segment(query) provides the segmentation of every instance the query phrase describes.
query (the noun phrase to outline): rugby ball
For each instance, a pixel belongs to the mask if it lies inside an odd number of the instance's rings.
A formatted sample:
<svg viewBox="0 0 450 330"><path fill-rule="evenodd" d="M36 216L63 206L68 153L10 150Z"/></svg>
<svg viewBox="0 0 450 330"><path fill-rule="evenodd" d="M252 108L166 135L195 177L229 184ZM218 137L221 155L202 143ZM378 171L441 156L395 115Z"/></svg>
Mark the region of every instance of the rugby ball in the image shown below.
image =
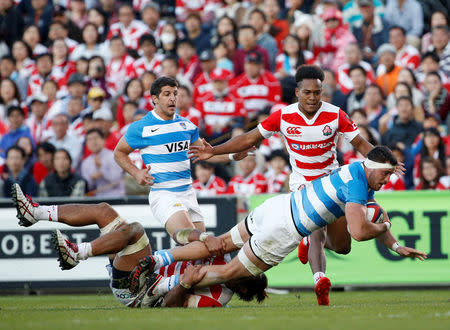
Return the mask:
<svg viewBox="0 0 450 330"><path fill-rule="evenodd" d="M383 210L380 205L374 202L368 202L366 206L367 207L366 216L366 220L373 223L382 223L384 217Z"/></svg>

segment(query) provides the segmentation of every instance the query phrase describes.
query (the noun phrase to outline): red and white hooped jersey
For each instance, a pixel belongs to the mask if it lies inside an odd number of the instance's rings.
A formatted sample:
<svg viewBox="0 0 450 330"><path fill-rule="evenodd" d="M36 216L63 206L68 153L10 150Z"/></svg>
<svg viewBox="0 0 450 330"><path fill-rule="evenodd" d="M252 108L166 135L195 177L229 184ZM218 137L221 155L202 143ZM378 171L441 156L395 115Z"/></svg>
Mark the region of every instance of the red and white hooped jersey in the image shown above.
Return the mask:
<svg viewBox="0 0 450 330"><path fill-rule="evenodd" d="M395 62L396 65L402 67L409 68L413 70L415 70L419 67L421 60L419 51L414 47L410 45L405 45L404 47L397 51Z"/></svg>
<svg viewBox="0 0 450 330"><path fill-rule="evenodd" d="M297 189L300 185L313 180L331 171L339 166L336 154L336 149L338 138L338 133L342 134L349 142L359 134L357 126L349 117L346 113L339 108L329 103L323 101L319 109L312 119L308 119L298 108L298 103L291 104L271 114L268 118L258 125L258 128L263 137L267 138L277 132L282 132L289 155L292 172L290 176L290 186L291 190Z"/></svg>
<svg viewBox="0 0 450 330"><path fill-rule="evenodd" d="M212 83L209 74L205 72L201 72L197 77L194 82L194 87L193 98L194 102L196 102L198 98L199 98L205 95L205 93L212 91Z"/></svg>
<svg viewBox="0 0 450 330"><path fill-rule="evenodd" d="M202 119L202 115L200 111L193 107L191 107L185 111L179 111L180 116L184 117L190 121L195 125L200 128L201 121Z"/></svg>
<svg viewBox="0 0 450 330"><path fill-rule="evenodd" d="M139 40L141 36L147 33L150 33L150 31L146 24L138 20L133 20L127 28L120 22L115 23L111 25L107 36L107 40L111 39L113 36L117 35L121 36L126 47L136 50L139 48Z"/></svg>
<svg viewBox="0 0 450 330"><path fill-rule="evenodd" d="M280 172L282 173L276 174L273 170L269 170L265 175L266 179L267 179L268 187L267 193L278 193L282 191L283 186L289 175L289 172L285 171Z"/></svg>
<svg viewBox="0 0 450 330"><path fill-rule="evenodd" d="M223 284L221 285L214 285L206 288L194 289L194 294L191 295L188 300L188 307L200 308L201 307L223 307L232 299L233 292ZM188 265L224 265L232 259L228 253L227 255L207 258L205 259L193 261L183 261L175 262L166 267L162 267L155 272L165 277L169 277L173 275L182 275Z"/></svg>
<svg viewBox="0 0 450 330"><path fill-rule="evenodd" d="M229 85L231 90L235 90L237 94L244 102L244 106L247 111L249 118L253 119L261 109L268 105L272 105L281 101L281 86L279 81L273 74L266 70L262 70L260 76L255 80L251 79L244 73L231 80Z"/></svg>
<svg viewBox="0 0 450 330"><path fill-rule="evenodd" d="M403 178L396 175L397 174L392 174L394 175L391 175L389 180L386 184L382 186L381 190L386 191L397 191L406 190L406 187Z"/></svg>
<svg viewBox="0 0 450 330"><path fill-rule="evenodd" d="M251 174L244 178L242 175L237 175L232 178L229 183L227 193L240 195L241 196L248 196L254 194L259 194L267 192L267 181L264 175L260 173L255 169Z"/></svg>
<svg viewBox="0 0 450 330"><path fill-rule="evenodd" d="M59 85L64 80L58 80L58 76L57 78L53 73L53 69L52 72L46 77L42 77L36 70L30 77L28 81L27 96L28 97L34 94L40 93L42 90L42 86L46 80L53 80L57 83L59 88L63 87L63 85Z"/></svg>
<svg viewBox="0 0 450 330"><path fill-rule="evenodd" d="M339 67L336 73L336 80L339 86L342 93L346 94L350 93L353 89L353 83L349 75L349 70L352 65L345 63ZM361 61L357 64L363 67L367 74L366 79L366 84L375 83L375 74L370 64L364 61Z"/></svg>
<svg viewBox="0 0 450 330"><path fill-rule="evenodd" d="M127 80L136 76L136 72L134 70L134 60L130 55L124 54L121 60L117 60L111 59L106 68L106 79L108 88L108 92L112 95L117 96L117 92L121 92Z"/></svg>
<svg viewBox="0 0 450 330"><path fill-rule="evenodd" d="M155 54L151 60L149 61L146 56L141 57L134 62L133 66L136 73L137 77L141 77L142 75L145 71L149 71L154 72L158 77L161 73L161 69L162 70L161 64L164 58L165 57L161 54Z"/></svg>
<svg viewBox="0 0 450 330"><path fill-rule="evenodd" d="M205 131L208 136L210 136L214 133L220 133L225 132L233 118L238 117L246 117L246 113L241 99L233 93L231 92L222 98L216 98L212 92L207 92L202 98L198 99L195 106L202 114L203 121L205 126Z"/></svg>
<svg viewBox="0 0 450 330"><path fill-rule="evenodd" d="M52 121L46 116L45 115L41 122L37 122L36 117L32 114L25 120L25 124L29 129L35 143L38 144L42 142L47 139L50 135Z"/></svg>
<svg viewBox="0 0 450 330"><path fill-rule="evenodd" d="M224 180L212 174L210 178L206 184L201 183L199 180L195 180L192 185L193 187L196 191L197 196L204 197L214 196L222 194L225 194L227 191L227 186Z"/></svg>

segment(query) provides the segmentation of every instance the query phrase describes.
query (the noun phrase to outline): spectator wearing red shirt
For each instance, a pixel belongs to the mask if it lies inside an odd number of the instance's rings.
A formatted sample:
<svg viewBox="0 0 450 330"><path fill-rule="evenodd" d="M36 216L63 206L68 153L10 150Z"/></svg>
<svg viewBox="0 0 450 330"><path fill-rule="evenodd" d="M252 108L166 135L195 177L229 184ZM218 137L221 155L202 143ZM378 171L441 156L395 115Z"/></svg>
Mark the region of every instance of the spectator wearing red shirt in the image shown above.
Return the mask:
<svg viewBox="0 0 450 330"><path fill-rule="evenodd" d="M36 93L41 92L44 81L50 79L57 81L57 78L53 76L52 72L53 68L53 61L52 56L48 53L44 53L37 56L36 61L36 68L30 78L28 82L28 87L27 96L31 96L31 95Z"/></svg>
<svg viewBox="0 0 450 330"><path fill-rule="evenodd" d="M177 104L177 108L179 115L186 118L190 121L195 125L200 128L201 126L202 115L200 111L192 106L193 101L191 92L187 86L181 85L178 87Z"/></svg>
<svg viewBox="0 0 450 330"><path fill-rule="evenodd" d="M251 52L258 51L261 55L263 64L265 69L270 71L271 67L268 52L263 48L257 44L257 35L256 31L252 26L248 25L244 25L239 28L238 37L240 48L236 50L233 56L233 62L234 74L237 76L244 72L244 65L246 56Z"/></svg>
<svg viewBox="0 0 450 330"><path fill-rule="evenodd" d="M233 79L230 83L230 87L244 101L244 106L248 113L248 116L251 120L255 118L260 110L266 106L275 104L281 101L281 86L279 81L273 74L268 71L263 69L263 57L258 51L252 51L247 54L245 61L245 72Z"/></svg>
<svg viewBox="0 0 450 330"><path fill-rule="evenodd" d="M30 130L34 143L39 143L43 141L49 137L49 131L51 127L51 120L47 117L48 105L47 103L48 99L43 93L37 93L30 97L29 101L31 112L30 116L26 119L25 124Z"/></svg>
<svg viewBox="0 0 450 330"><path fill-rule="evenodd" d="M269 32L275 39L278 45L278 49L283 49L283 42L285 38L289 33L289 22L283 19L279 19L280 9L278 0L265 0L263 9L267 19L267 23L269 27Z"/></svg>
<svg viewBox="0 0 450 330"><path fill-rule="evenodd" d="M193 95L194 103L198 97L202 97L205 93L212 90L212 85L211 81L210 76L211 71L216 68L217 63L214 54L211 50L206 50L201 52L199 56L201 72L196 78L194 82L194 90Z"/></svg>
<svg viewBox="0 0 450 330"><path fill-rule="evenodd" d="M152 106L148 104L146 100L143 96L144 92L143 86L141 80L137 79L138 78L133 78L128 81L125 86L124 90L124 94L120 95L117 106L116 119L120 129L125 125L125 122L123 112L123 107L126 102L131 101L136 103L140 109L144 109L150 111Z"/></svg>
<svg viewBox="0 0 450 330"><path fill-rule="evenodd" d="M158 75L161 73L161 63L164 57L160 54L155 54L157 50L156 43L154 36L147 34L145 34L139 38L139 49L142 55L134 63L134 69L138 77L141 77L142 74L147 71L151 71Z"/></svg>
<svg viewBox="0 0 450 330"><path fill-rule="evenodd" d="M37 161L34 165L33 170L33 176L38 186L46 176L54 170L53 165L53 159L56 149L51 143L47 142L41 142L37 147Z"/></svg>
<svg viewBox="0 0 450 330"><path fill-rule="evenodd" d="M290 173L287 169L287 157L286 153L282 150L275 150L269 157L269 164L270 168L265 175L268 185L267 193L277 193L282 192Z"/></svg>
<svg viewBox="0 0 450 330"><path fill-rule="evenodd" d="M113 129L112 130L113 119L112 114L110 110L106 108L103 108L93 113L92 120L93 118L92 128L99 128L103 133L105 137L105 148L110 150L114 150L117 144L121 137L119 132ZM92 153L86 147L84 155L86 158Z"/></svg>
<svg viewBox="0 0 450 330"><path fill-rule="evenodd" d="M113 36L110 41L110 49L112 57L109 63L106 68L106 78L108 89L109 94L115 96L122 92L124 86L127 80L132 77L135 77L134 64L134 59L128 55L127 56L125 45L123 39L119 36Z"/></svg>
<svg viewBox="0 0 450 330"><path fill-rule="evenodd" d="M445 190L449 189L449 188L445 181L441 180L444 176L444 171L441 164L439 160L429 157L427 157L422 160L420 168L421 175L420 176L420 183L416 186L416 190Z"/></svg>
<svg viewBox="0 0 450 330"><path fill-rule="evenodd" d="M403 68L409 68L415 70L419 67L420 63L420 54L418 50L414 46L407 44L407 40L406 33L405 29L400 26L392 26L389 31L389 43L395 47L397 51L395 60L395 64Z"/></svg>
<svg viewBox="0 0 450 330"><path fill-rule="evenodd" d="M135 17L132 6L129 4L124 3L120 7L118 12L119 16L119 22L112 24L106 39L110 40L114 36L118 35L123 38L126 47L134 50L138 50L139 38L143 35L150 32L149 28L141 21L135 19Z"/></svg>
<svg viewBox="0 0 450 330"><path fill-rule="evenodd" d="M238 165L243 175L237 175L232 178L229 183L227 193L234 194L242 196L249 196L255 194L267 193L267 181L263 174L259 173L256 167L257 163L255 157L246 157L239 162Z"/></svg>
<svg viewBox="0 0 450 330"><path fill-rule="evenodd" d="M197 100L196 104L196 108L200 110L204 122L206 135L210 138L213 139L229 131L232 127L243 126L246 117L246 113L241 98L228 88L228 81L232 74L229 70L217 68L212 71L210 76L212 81L213 88L211 92L207 92L203 97Z"/></svg>
<svg viewBox="0 0 450 330"><path fill-rule="evenodd" d="M227 186L224 180L214 175L214 168L213 164L204 161L200 161L195 164L195 173L196 179L193 183L193 187L196 191L197 196L205 197L209 197L224 194L227 192Z"/></svg>

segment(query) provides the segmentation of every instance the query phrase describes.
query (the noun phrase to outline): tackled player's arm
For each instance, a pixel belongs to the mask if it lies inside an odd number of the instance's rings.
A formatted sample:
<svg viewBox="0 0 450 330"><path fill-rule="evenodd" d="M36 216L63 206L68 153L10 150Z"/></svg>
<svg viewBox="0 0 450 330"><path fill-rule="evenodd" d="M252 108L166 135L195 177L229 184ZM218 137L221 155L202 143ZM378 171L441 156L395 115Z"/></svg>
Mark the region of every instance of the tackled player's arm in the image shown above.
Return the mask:
<svg viewBox="0 0 450 330"><path fill-rule="evenodd" d="M229 161L228 154L246 152L251 150L255 146L260 144L264 139L257 127L249 132L235 137L224 143L213 147L207 143L203 143L199 140L198 140L192 144L188 153L190 158L194 158L194 161L212 159L211 162L218 162ZM233 159L239 160L236 154Z"/></svg>
<svg viewBox="0 0 450 330"><path fill-rule="evenodd" d="M164 298L164 301L162 307L186 307L190 291L191 293L191 288L202 280L205 275L205 272L200 272L201 265L191 266L193 265L188 265L183 275L181 276L179 284L169 291Z"/></svg>
<svg viewBox="0 0 450 330"><path fill-rule="evenodd" d="M388 248L400 255L406 257L417 258L423 261L423 260L427 258L427 254L421 251L411 248L400 245L399 243L390 230L388 230L381 234L375 239L379 242ZM390 222L387 212L383 210L383 218Z"/></svg>
<svg viewBox="0 0 450 330"><path fill-rule="evenodd" d="M374 238L387 231L388 227L385 222L377 224L366 221L366 208L364 205L356 203L347 203L345 207L345 213L348 225L348 229L350 234L355 240L360 241L368 240Z"/></svg>
<svg viewBox="0 0 450 330"><path fill-rule="evenodd" d="M353 147L365 157L367 157L368 152L374 148L374 146L363 137L359 134L354 138L352 139L350 143L351 143Z"/></svg>
<svg viewBox="0 0 450 330"><path fill-rule="evenodd" d="M199 241L203 243L207 249L209 254L207 256L223 255L227 251L225 250L226 246L225 241L222 237L216 237L210 234L201 231L197 229L189 228L182 228L174 232L172 236L175 241L181 245L185 245L195 241Z"/></svg>

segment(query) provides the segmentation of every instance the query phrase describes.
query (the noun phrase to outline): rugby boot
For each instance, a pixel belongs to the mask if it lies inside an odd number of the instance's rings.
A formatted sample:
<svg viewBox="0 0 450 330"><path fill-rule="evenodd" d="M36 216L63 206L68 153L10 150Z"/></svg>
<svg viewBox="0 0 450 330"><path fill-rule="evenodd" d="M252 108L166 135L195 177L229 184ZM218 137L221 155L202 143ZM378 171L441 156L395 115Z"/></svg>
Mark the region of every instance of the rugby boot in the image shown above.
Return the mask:
<svg viewBox="0 0 450 330"><path fill-rule="evenodd" d="M133 303L131 307L142 307L140 308L149 307L158 307L162 302L162 295L157 295L153 294L153 291L163 277L162 275L156 273L152 273L145 276L142 287Z"/></svg>
<svg viewBox="0 0 450 330"><path fill-rule="evenodd" d="M38 221L35 217L34 212L37 207L39 207L39 203L33 202L31 197L27 195L24 195L18 183L13 184L11 193L13 202L16 208L17 212L16 216L19 220L19 225L21 226L28 227L34 224Z"/></svg>
<svg viewBox="0 0 450 330"><path fill-rule="evenodd" d="M133 270L130 274L130 286L129 288L132 293L136 294L141 291L141 289L145 283L147 274L153 273L156 263L156 262L152 254L141 259L138 264Z"/></svg>
<svg viewBox="0 0 450 330"><path fill-rule="evenodd" d="M330 280L326 277L321 277L316 284L314 290L316 294L318 303L319 305L328 306L329 304L329 292L331 288L331 284Z"/></svg>
<svg viewBox="0 0 450 330"><path fill-rule="evenodd" d="M58 230L54 230L56 231L52 235L52 240L55 249L58 253L58 257L59 265L62 270L68 270L74 268L80 262L77 260L78 250L78 246L63 237L62 233Z"/></svg>

